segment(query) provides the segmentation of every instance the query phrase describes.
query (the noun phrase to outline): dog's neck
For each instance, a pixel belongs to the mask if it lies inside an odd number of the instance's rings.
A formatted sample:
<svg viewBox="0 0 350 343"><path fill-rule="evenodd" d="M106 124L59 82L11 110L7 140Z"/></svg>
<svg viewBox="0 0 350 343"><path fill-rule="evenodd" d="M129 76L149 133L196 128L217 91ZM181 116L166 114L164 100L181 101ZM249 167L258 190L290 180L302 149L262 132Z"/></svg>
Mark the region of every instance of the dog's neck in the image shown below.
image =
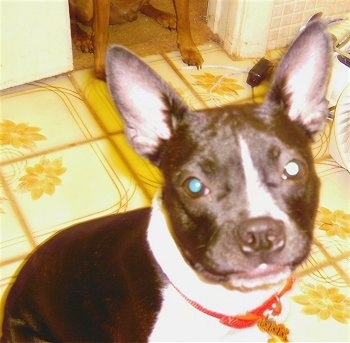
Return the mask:
<svg viewBox="0 0 350 343"><path fill-rule="evenodd" d="M219 284L211 283L205 281L197 274L185 260L178 248L174 240L170 231L168 218L162 204L161 198L158 196L153 199L153 207L147 235L149 244L152 252L158 264L173 286L186 298L211 311L219 312L226 315L236 315L244 313L253 309L259 306L270 297L281 289L282 285L276 285L267 289L247 292L243 292L236 290L230 290Z"/></svg>

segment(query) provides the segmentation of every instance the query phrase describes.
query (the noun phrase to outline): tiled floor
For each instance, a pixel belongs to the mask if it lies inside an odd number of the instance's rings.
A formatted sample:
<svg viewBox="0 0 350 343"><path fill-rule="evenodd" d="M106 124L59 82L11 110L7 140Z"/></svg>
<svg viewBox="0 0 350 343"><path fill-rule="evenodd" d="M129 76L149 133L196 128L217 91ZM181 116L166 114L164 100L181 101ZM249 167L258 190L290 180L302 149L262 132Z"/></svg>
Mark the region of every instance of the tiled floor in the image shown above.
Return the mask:
<svg viewBox="0 0 350 343"><path fill-rule="evenodd" d="M31 250L58 230L77 222L115 212L119 212L148 205L153 194L162 181L156 169L136 155L127 145L120 120L109 98L105 83L94 78L91 71L85 70L32 83L4 91L1 95L0 147L1 155L1 238L0 283L2 295L19 265ZM298 271L298 282L288 296L288 312L283 319L290 332L290 341L349 341L350 285L349 269L350 209L349 196L350 174L329 157L327 147L330 127L318 136L314 144L315 160L322 182L321 205L315 229L315 242L310 258ZM184 66L177 52L145 58L147 62L174 87L193 108L200 108L204 106L219 106L225 103L251 99L251 89L245 84L246 72L256 61L233 61L216 45L200 47L205 60L204 69L198 70ZM263 85L255 90L255 97L262 96L267 88Z"/></svg>

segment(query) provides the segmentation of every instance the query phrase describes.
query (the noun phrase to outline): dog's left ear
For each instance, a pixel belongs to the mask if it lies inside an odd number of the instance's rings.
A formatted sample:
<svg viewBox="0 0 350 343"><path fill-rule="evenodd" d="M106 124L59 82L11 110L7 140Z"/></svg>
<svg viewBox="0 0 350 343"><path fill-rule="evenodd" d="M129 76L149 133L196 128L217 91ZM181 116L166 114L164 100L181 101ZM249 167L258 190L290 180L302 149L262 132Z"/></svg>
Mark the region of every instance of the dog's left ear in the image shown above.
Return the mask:
<svg viewBox="0 0 350 343"><path fill-rule="evenodd" d="M289 116L291 120L299 122L306 130L310 135L322 129L324 123L328 113L328 105L325 97L328 80L331 55L331 38L326 32L326 24L319 20L314 20L307 24L307 25L292 44L277 69L274 80L266 100L266 106L271 105L271 102L277 105L282 105Z"/></svg>
<svg viewBox="0 0 350 343"><path fill-rule="evenodd" d="M156 165L159 161L164 141L169 139L175 129L176 123L188 109L188 108L174 90L164 81L143 61L129 50L121 46L113 45L107 50L106 65L106 77L110 92L115 103L125 123L125 129L130 145L142 156L146 157Z"/></svg>

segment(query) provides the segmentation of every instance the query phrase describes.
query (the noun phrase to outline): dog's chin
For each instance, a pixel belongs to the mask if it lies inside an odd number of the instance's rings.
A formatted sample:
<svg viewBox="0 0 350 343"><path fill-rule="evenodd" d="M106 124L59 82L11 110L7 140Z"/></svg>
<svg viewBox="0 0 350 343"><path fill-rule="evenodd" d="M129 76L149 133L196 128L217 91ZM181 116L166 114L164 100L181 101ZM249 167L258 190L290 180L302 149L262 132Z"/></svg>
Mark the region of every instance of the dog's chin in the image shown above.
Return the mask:
<svg viewBox="0 0 350 343"><path fill-rule="evenodd" d="M256 268L246 272L233 273L224 275L216 275L210 272L201 271L201 273L208 281L222 284L225 288L231 289L238 290L246 292L255 290L260 289L266 289L281 283L288 279L291 275L292 271L289 266L282 266L270 264L261 264Z"/></svg>

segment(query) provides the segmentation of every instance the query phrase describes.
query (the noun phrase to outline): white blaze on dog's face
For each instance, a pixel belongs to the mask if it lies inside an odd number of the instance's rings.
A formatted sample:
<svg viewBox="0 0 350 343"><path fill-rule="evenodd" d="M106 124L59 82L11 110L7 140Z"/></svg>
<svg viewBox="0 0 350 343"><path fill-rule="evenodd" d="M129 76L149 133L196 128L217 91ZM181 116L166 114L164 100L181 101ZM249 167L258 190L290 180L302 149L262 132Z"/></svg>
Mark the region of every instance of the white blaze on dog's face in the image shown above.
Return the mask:
<svg viewBox="0 0 350 343"><path fill-rule="evenodd" d="M243 137L239 137L239 145L241 149L241 161L244 173L247 200L249 217L256 217L267 216L277 220L288 221L288 215L282 211L278 204L269 191L267 186L262 179L259 169L254 165L251 154L252 153L247 143Z"/></svg>
<svg viewBox="0 0 350 343"><path fill-rule="evenodd" d="M250 289L281 281L308 255L312 239L312 231L318 202L319 182L313 166L313 159L310 147L310 136L322 128L327 114L325 95L331 47L330 37L325 33L325 25L319 21L311 21L294 42L279 66L264 104L236 105L194 112L189 109L175 92L136 56L121 47L115 46L108 51L107 64L107 79L111 93L125 122L126 133L133 148L160 168L164 177L162 200L169 223L170 234L182 256L201 278L233 288ZM125 85L133 85L131 94Z"/></svg>

